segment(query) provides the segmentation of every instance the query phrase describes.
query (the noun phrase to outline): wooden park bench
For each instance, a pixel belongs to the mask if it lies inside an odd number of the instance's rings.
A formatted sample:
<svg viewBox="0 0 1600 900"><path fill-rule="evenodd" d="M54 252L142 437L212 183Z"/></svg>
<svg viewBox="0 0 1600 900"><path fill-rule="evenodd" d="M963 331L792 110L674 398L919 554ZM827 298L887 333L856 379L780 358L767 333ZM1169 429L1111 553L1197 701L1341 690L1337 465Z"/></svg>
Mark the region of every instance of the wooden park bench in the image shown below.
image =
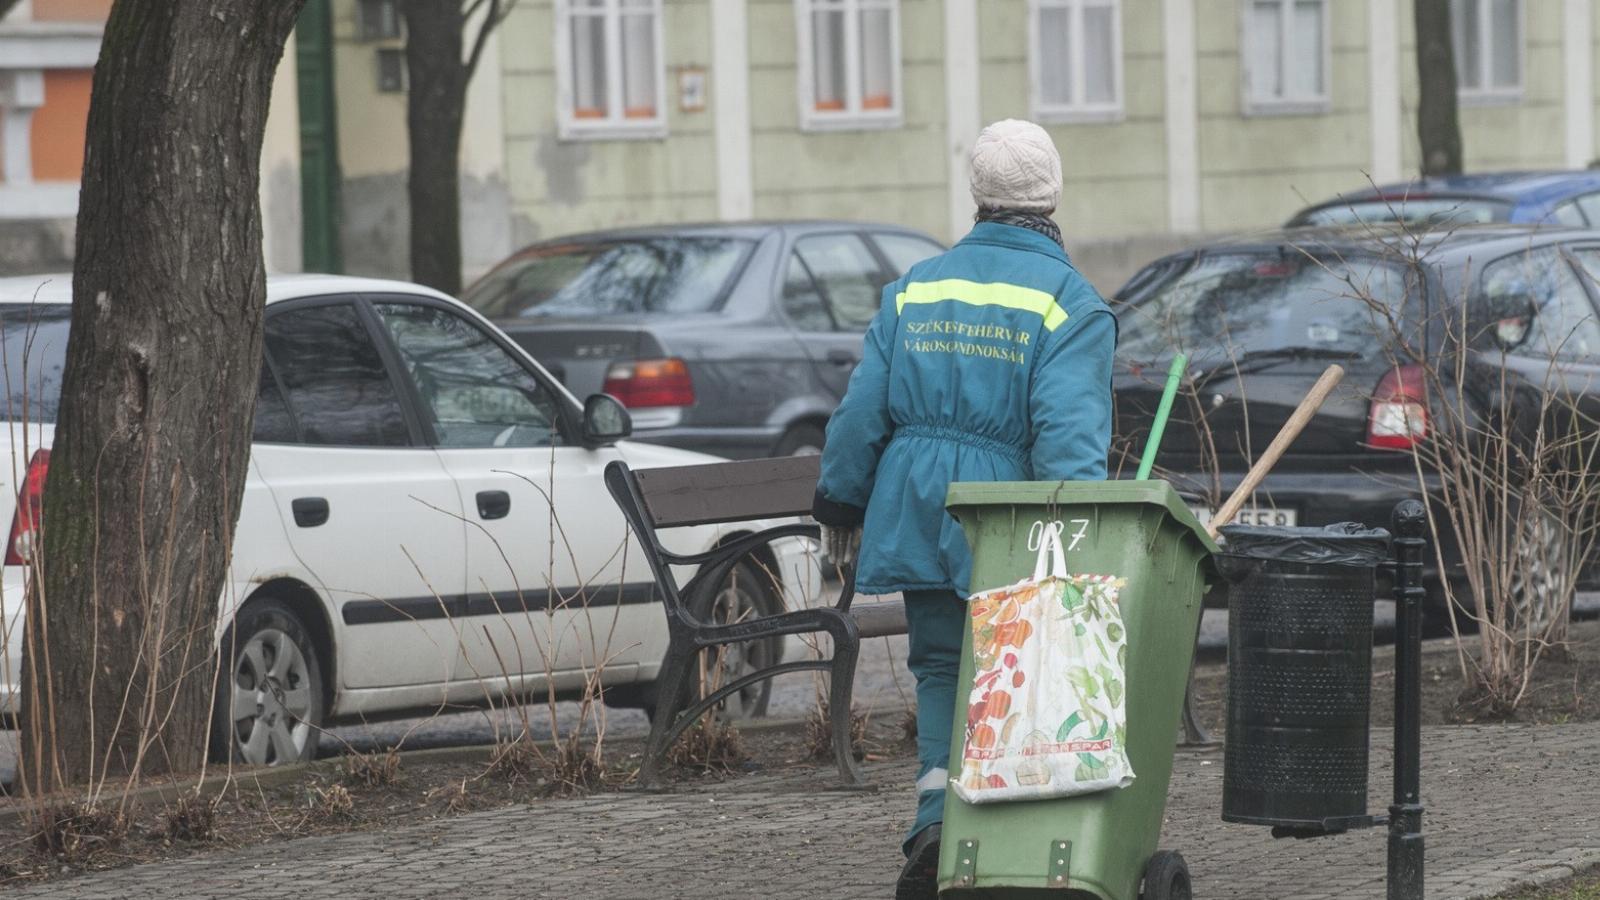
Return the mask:
<svg viewBox="0 0 1600 900"><path fill-rule="evenodd" d="M674 741L701 716L742 689L782 674L801 671L830 671L828 705L833 751L844 784L858 788L866 782L854 759L850 739L852 685L861 639L906 633L903 602L897 599L854 606L853 572L845 571L841 590L833 604L728 622L708 621L694 611L712 609L711 599L721 590L735 567L762 546L784 537L819 538L819 525L797 522L779 525L727 542L711 551L686 556L667 551L658 538L659 529L809 516L820 469L820 457L809 456L636 470L619 461L607 465L606 485L639 540L658 587L668 623L669 643L658 678L655 709L639 778L640 785L651 784ZM825 633L832 639L831 657L775 662L738 676L689 704L698 682L702 652L790 635ZM699 566L695 575L680 588L672 566Z"/></svg>
<svg viewBox="0 0 1600 900"><path fill-rule="evenodd" d="M695 611L713 609L712 601L740 562L768 543L786 537L819 538L819 525L794 521L740 537L707 552L684 556L667 550L658 539L660 529L809 516L820 471L820 457L809 456L634 470L619 460L608 465L605 476L607 486L643 548L666 613L670 641L656 682L656 702L638 782L651 785L672 744L705 713L746 687L794 671L830 671L828 706L833 750L843 783L854 788L866 784L850 746L852 685L861 639L906 633L907 627L902 599L854 605L854 572L845 570L841 590L832 604L729 622L710 621ZM690 703L699 682L701 653L788 635L825 633L833 639L831 657L774 662L738 676ZM1185 697L1183 724L1190 743L1208 741L1194 717L1189 696ZM673 566L698 566L696 574L680 588Z"/></svg>

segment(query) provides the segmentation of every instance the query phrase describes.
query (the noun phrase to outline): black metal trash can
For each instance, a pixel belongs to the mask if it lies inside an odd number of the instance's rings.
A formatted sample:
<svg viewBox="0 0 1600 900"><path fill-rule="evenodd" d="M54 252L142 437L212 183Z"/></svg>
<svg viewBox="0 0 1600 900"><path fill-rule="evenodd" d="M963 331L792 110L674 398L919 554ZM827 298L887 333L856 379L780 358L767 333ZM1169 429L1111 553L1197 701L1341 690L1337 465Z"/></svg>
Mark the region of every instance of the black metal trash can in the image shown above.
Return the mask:
<svg viewBox="0 0 1600 900"><path fill-rule="evenodd" d="M1229 583L1229 688L1225 753L1223 820L1318 833L1343 830L1339 820L1357 820L1366 815L1373 608L1376 566L1388 556L1388 532L1345 523L1323 528L1224 527L1225 547L1218 566Z"/></svg>

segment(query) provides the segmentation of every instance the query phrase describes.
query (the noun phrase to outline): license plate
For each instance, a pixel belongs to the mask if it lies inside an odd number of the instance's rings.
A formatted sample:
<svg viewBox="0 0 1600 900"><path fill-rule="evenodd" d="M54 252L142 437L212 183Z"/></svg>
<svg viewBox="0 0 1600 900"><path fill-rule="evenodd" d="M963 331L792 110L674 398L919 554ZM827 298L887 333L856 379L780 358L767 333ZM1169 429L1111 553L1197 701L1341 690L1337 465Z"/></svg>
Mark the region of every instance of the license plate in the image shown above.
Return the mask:
<svg viewBox="0 0 1600 900"><path fill-rule="evenodd" d="M1231 524L1257 526L1283 526L1292 527L1298 524L1297 510L1290 508L1246 507L1238 512ZM1213 514L1212 510L1204 507L1190 506L1192 511L1203 526L1210 524Z"/></svg>

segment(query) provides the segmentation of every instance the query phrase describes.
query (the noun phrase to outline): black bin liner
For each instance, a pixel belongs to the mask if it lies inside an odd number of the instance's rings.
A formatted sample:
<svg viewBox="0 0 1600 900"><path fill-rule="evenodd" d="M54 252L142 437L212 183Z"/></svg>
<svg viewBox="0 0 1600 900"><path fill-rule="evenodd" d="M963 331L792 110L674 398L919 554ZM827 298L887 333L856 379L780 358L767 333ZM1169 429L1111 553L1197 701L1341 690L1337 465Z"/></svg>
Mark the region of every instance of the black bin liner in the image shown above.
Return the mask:
<svg viewBox="0 0 1600 900"><path fill-rule="evenodd" d="M1229 821L1315 831L1340 829L1337 821L1366 815L1373 606L1376 567L1388 557L1389 534L1384 530L1349 523L1318 528L1228 526L1221 530L1226 542L1218 566L1229 582L1229 687L1222 819Z"/></svg>

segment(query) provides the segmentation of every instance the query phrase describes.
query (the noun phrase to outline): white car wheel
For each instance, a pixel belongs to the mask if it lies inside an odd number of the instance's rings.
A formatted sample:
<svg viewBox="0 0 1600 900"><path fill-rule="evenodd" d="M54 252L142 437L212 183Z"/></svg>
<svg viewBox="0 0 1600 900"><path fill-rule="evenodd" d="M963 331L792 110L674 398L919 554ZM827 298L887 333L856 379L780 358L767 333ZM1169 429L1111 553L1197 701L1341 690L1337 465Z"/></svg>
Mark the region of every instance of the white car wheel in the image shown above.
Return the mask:
<svg viewBox="0 0 1600 900"><path fill-rule="evenodd" d="M323 717L323 686L320 666L314 644L293 611L277 600L264 600L246 608L237 621L233 635L232 658L218 689L218 735L234 760L250 765L278 765L314 759Z"/></svg>

